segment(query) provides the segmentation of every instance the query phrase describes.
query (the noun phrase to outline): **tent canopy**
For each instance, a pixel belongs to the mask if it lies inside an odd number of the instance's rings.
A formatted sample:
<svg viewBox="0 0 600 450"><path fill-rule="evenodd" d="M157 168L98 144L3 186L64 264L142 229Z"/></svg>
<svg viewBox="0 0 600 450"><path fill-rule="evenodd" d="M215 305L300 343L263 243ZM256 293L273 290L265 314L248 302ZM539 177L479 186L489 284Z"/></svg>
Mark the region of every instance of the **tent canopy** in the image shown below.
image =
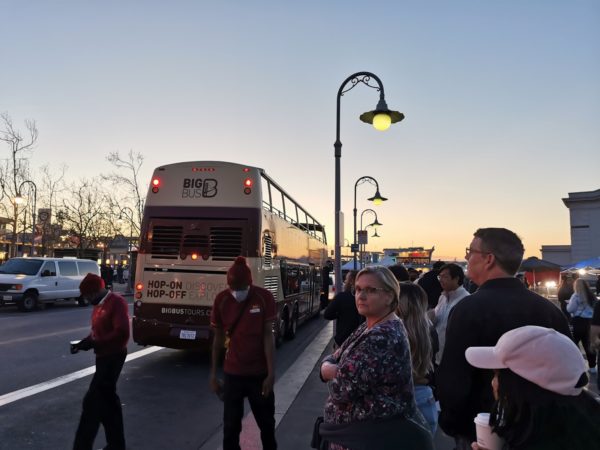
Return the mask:
<svg viewBox="0 0 600 450"><path fill-rule="evenodd" d="M600 256L591 258L577 262L572 263L563 267L563 269L582 269L589 268L600 269Z"/></svg>
<svg viewBox="0 0 600 450"><path fill-rule="evenodd" d="M522 261L519 271L533 272L552 271L560 271L561 266L552 262L540 259L536 257L530 257Z"/></svg>
<svg viewBox="0 0 600 450"><path fill-rule="evenodd" d="M351 260L341 266L341 270L345 271L348 270L354 270L354 262L355 261ZM361 262L357 260L356 266L358 271L359 270L362 269Z"/></svg>

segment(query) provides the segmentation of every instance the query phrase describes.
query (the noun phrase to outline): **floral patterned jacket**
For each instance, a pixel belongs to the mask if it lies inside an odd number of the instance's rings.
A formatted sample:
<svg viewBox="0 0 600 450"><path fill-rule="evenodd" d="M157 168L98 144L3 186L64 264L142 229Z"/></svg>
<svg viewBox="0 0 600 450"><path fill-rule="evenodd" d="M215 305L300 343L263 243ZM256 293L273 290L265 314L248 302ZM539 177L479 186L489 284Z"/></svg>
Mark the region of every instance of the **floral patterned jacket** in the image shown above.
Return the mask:
<svg viewBox="0 0 600 450"><path fill-rule="evenodd" d="M383 418L400 415L411 418L419 417L414 398L409 344L403 323L397 318L377 324L367 331L366 323L361 324L333 354L325 358L323 362L329 362L339 365L336 377L328 383L330 394L325 404L324 415L325 422L337 424Z"/></svg>

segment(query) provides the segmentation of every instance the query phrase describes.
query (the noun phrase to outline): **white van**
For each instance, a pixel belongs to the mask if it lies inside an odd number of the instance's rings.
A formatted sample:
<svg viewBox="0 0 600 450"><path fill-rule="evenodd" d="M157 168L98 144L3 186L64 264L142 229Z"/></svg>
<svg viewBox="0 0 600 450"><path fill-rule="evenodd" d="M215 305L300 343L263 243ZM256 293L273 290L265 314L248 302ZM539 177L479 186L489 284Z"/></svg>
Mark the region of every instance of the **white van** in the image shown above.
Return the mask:
<svg viewBox="0 0 600 450"><path fill-rule="evenodd" d="M82 279L90 272L100 276L100 270L98 265L95 261L70 258L55 258L30 257L26 258L13 258L0 266L0 305L8 303L15 303L20 311L31 311L37 308L42 309L46 303L51 303L61 299L77 299L79 306L85 306L89 303L84 299L80 298L79 285Z"/></svg>

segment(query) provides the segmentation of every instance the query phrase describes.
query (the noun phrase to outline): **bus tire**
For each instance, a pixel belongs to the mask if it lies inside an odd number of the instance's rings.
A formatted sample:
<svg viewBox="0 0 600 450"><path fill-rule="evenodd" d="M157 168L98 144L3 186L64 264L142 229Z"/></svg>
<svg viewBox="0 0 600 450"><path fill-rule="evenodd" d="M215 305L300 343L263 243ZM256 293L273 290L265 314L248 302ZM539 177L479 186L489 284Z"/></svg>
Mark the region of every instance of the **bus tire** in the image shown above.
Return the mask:
<svg viewBox="0 0 600 450"><path fill-rule="evenodd" d="M31 312L35 309L38 302L37 295L35 292L26 292L21 300L17 303L17 307L19 311L26 312Z"/></svg>
<svg viewBox="0 0 600 450"><path fill-rule="evenodd" d="M298 312L296 307L295 307L290 319L287 323L286 334L285 336L287 340L292 340L295 338L297 329L298 321Z"/></svg>
<svg viewBox="0 0 600 450"><path fill-rule="evenodd" d="M274 325L274 333L275 347L278 348L282 345L285 331L285 322L281 317L279 314L276 319L276 321Z"/></svg>

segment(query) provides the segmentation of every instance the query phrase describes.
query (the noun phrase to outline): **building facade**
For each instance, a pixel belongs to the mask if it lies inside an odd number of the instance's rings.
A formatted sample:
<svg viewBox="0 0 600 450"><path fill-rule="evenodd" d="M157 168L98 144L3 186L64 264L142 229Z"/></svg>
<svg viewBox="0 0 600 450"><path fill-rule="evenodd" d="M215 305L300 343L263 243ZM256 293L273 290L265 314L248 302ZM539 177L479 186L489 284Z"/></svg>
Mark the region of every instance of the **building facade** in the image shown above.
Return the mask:
<svg viewBox="0 0 600 450"><path fill-rule="evenodd" d="M579 261L600 256L600 189L593 191L569 193L568 197L561 199L570 212L570 225L571 245L543 245L541 249L543 259L562 265L567 265Z"/></svg>

